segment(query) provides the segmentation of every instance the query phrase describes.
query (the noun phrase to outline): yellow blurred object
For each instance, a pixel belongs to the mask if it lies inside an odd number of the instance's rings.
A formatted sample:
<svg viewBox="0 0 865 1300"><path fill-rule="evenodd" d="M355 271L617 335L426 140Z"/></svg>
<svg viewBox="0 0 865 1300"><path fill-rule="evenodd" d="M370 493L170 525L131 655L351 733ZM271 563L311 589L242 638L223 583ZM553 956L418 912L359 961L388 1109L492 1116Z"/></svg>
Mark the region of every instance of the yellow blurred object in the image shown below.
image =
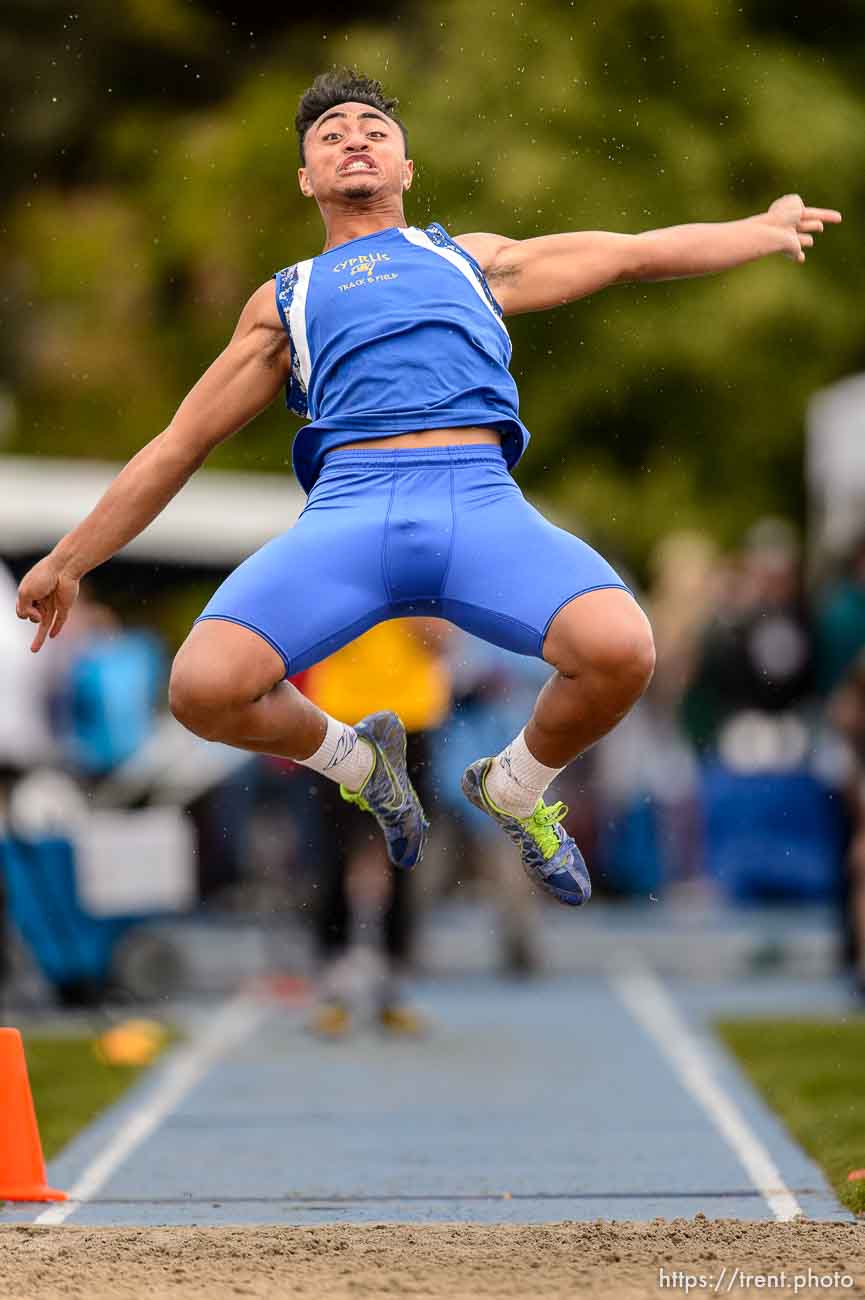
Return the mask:
<svg viewBox="0 0 865 1300"><path fill-rule="evenodd" d="M320 1037L332 1039L342 1038L350 1031L352 1024L351 1012L343 1005L335 1003L327 1003L317 1008L310 1019L307 1027L309 1031Z"/></svg>
<svg viewBox="0 0 865 1300"><path fill-rule="evenodd" d="M439 655L423 644L422 636L410 626L418 620L394 619L378 624L310 669L306 693L324 712L352 726L370 713L386 709L397 712L409 732L438 727L443 723L450 709L451 693L449 674Z"/></svg>
<svg viewBox="0 0 865 1300"><path fill-rule="evenodd" d="M427 1034L430 1028L429 1021L418 1012L409 1007L396 1005L383 1008L379 1015L379 1023L383 1029L396 1036L415 1037L421 1037Z"/></svg>
<svg viewBox="0 0 865 1300"><path fill-rule="evenodd" d="M156 1057L167 1039L167 1030L160 1023L152 1020L134 1019L123 1022L102 1034L94 1043L94 1052L104 1064L123 1066L148 1066Z"/></svg>

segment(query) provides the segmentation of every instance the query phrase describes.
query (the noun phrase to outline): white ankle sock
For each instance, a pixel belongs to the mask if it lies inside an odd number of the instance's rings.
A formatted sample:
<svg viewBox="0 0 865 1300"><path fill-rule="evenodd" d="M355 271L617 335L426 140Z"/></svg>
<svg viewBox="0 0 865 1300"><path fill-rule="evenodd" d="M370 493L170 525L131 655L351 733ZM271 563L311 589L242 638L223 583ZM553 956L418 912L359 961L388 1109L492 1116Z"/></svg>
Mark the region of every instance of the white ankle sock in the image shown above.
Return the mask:
<svg viewBox="0 0 865 1300"><path fill-rule="evenodd" d="M533 812L538 800L562 769L550 768L539 762L531 753L526 745L524 729L493 761L488 768L484 781L486 792L497 807L520 817L527 817Z"/></svg>
<svg viewBox="0 0 865 1300"><path fill-rule="evenodd" d="M349 790L356 791L360 789L371 769L375 759L373 748L355 732L354 728L326 715L327 729L320 747L308 758L294 761L346 786Z"/></svg>

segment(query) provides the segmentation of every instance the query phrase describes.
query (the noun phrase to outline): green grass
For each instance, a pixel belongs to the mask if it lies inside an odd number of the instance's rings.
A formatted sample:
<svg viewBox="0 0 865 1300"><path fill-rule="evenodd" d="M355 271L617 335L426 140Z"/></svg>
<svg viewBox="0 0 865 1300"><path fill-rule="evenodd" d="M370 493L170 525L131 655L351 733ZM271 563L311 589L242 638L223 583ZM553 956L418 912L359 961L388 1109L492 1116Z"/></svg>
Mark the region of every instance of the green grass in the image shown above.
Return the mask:
<svg viewBox="0 0 865 1300"><path fill-rule="evenodd" d="M718 1032L803 1148L822 1166L842 1203L855 1213L865 1213L865 1182L848 1183L847 1176L852 1169L865 1168L865 1022L751 1020L720 1022Z"/></svg>
<svg viewBox="0 0 865 1300"><path fill-rule="evenodd" d="M44 1037L29 1034L25 1039L25 1051L45 1158L50 1159L82 1128L122 1095L142 1071L137 1067L105 1065L94 1054L92 1039L79 1037Z"/></svg>

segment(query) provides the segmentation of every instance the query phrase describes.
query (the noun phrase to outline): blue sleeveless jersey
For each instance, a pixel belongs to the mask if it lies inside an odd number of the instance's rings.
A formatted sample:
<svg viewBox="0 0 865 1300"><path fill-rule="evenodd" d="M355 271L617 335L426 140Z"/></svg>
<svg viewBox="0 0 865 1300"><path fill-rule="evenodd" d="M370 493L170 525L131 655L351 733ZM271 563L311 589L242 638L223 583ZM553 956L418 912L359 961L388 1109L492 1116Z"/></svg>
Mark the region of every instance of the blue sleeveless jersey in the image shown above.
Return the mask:
<svg viewBox="0 0 865 1300"><path fill-rule="evenodd" d="M317 479L327 452L348 442L434 428L488 426L503 433L502 449L509 469L518 462L531 436L519 418L517 388L508 368L512 346L498 306L475 259L435 223L425 229L394 227L348 242L276 273L276 303L291 344L292 374L285 393L288 408L311 421L298 432L292 450L293 470L306 493Z"/></svg>

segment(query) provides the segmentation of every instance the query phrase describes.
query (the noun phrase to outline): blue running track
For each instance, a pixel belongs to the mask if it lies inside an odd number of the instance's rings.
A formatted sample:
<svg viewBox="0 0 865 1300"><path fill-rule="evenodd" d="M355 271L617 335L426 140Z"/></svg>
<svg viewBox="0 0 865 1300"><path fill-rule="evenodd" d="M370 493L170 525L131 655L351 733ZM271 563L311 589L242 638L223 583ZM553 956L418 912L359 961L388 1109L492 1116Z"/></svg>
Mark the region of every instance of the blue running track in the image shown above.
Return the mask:
<svg viewBox="0 0 865 1300"><path fill-rule="evenodd" d="M369 1029L342 1043L321 1043L304 1032L304 1010L275 1002L263 1006L250 999L211 1017L211 1040L180 1047L51 1163L50 1180L67 1191L78 1185L82 1200L61 1210L65 1222L82 1225L285 1224L454 1221L492 1223L694 1216L764 1220L789 1217L790 1205L810 1218L851 1222L813 1162L800 1151L715 1042L706 1019L723 997L661 982L639 970L623 985L619 977L559 978L514 985L482 977L422 986L418 1002L434 1022L431 1034L419 1043L388 1040ZM0 1222L58 1222L45 1207L0 1208Z"/></svg>

